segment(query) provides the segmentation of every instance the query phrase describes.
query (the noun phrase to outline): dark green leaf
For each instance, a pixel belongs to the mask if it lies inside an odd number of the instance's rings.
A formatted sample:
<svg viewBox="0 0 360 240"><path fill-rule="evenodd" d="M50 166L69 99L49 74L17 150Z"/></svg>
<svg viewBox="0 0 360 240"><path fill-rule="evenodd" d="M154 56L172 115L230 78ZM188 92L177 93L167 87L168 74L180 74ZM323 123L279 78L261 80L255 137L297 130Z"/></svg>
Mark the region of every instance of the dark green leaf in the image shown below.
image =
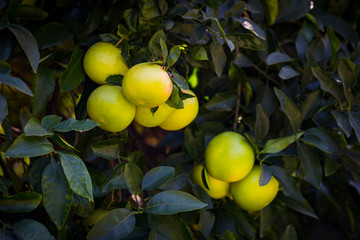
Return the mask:
<svg viewBox="0 0 360 240"><path fill-rule="evenodd" d="M30 31L19 25L15 24L9 24L8 28L15 36L20 45L24 51L29 61L32 68L35 73L37 72L38 64L39 66L40 55L38 47L36 40Z"/></svg>
<svg viewBox="0 0 360 240"><path fill-rule="evenodd" d="M270 65L281 63L292 61L294 60L287 55L283 53L277 52L272 52L267 58L267 64Z"/></svg>
<svg viewBox="0 0 360 240"><path fill-rule="evenodd" d="M129 34L129 32L127 28L123 25L122 24L118 24L118 26L117 35L122 38Z"/></svg>
<svg viewBox="0 0 360 240"><path fill-rule="evenodd" d="M120 145L122 142L123 141L119 138L112 138L110 139L104 140L91 145L91 148L94 153L98 156L104 158L108 160L116 160L119 158L120 152Z"/></svg>
<svg viewBox="0 0 360 240"><path fill-rule="evenodd" d="M269 130L270 124L269 118L263 108L262 108L261 104L257 104L256 108L256 112L255 129L255 136L257 140L262 140L267 134Z"/></svg>
<svg viewBox="0 0 360 240"><path fill-rule="evenodd" d="M125 166L125 170L124 175L126 183L130 192L136 195L138 194L140 190L140 186L142 182L143 174L140 168L136 165L131 163L127 163Z"/></svg>
<svg viewBox="0 0 360 240"><path fill-rule="evenodd" d="M214 9L218 8L223 4L224 4L226 0L206 0L203 2L211 8L215 8Z"/></svg>
<svg viewBox="0 0 360 240"><path fill-rule="evenodd" d="M0 60L5 61L8 59L11 53L13 45L13 42L11 34L5 31L2 31L1 33L0 42L0 46L2 46L0 49Z"/></svg>
<svg viewBox="0 0 360 240"><path fill-rule="evenodd" d="M24 128L24 132L25 136L39 136L37 137L50 136L54 134L50 132L49 132L43 128L39 120L35 118L31 118L27 123Z"/></svg>
<svg viewBox="0 0 360 240"><path fill-rule="evenodd" d="M46 24L42 26L36 31L34 35L37 41L38 45L40 49L43 49L62 44L72 38L72 34L63 24L56 22L52 22Z"/></svg>
<svg viewBox="0 0 360 240"><path fill-rule="evenodd" d="M241 18L242 15L244 10L245 10L245 3L244 1L240 1L236 3L233 6L225 12L225 18L231 17L236 18Z"/></svg>
<svg viewBox="0 0 360 240"><path fill-rule="evenodd" d="M296 135L292 135L290 136L273 139L269 139L266 143L263 150L262 149L261 153L277 153L283 150L293 143L305 133L301 132Z"/></svg>
<svg viewBox="0 0 360 240"><path fill-rule="evenodd" d="M281 110L285 113L289 120L295 132L296 131L299 129L302 120L300 111L298 107L291 99L286 96L286 94L279 89L278 88L274 88L275 93L281 105Z"/></svg>
<svg viewBox="0 0 360 240"><path fill-rule="evenodd" d="M204 134L202 130L197 123L194 122L185 128L184 136L185 134L185 148L189 154L193 159L197 159L200 158L205 148L205 138Z"/></svg>
<svg viewBox="0 0 360 240"><path fill-rule="evenodd" d="M181 89L184 90L188 90L189 88L189 86L187 82L180 74L174 72L172 73L173 77L171 78L174 83Z"/></svg>
<svg viewBox="0 0 360 240"><path fill-rule="evenodd" d="M77 194L86 198L90 201L93 201L92 184L90 176L84 163L77 155L67 152L59 152L60 159L62 168L63 168L66 177L71 189Z"/></svg>
<svg viewBox="0 0 360 240"><path fill-rule="evenodd" d="M105 81L110 84L115 85L122 86L123 75L119 74L117 75L111 75L108 77L107 77Z"/></svg>
<svg viewBox="0 0 360 240"><path fill-rule="evenodd" d="M11 71L11 67L10 64L9 64L6 62L2 60L0 60L0 74L9 75Z"/></svg>
<svg viewBox="0 0 360 240"><path fill-rule="evenodd" d="M153 191L173 177L175 173L175 169L173 167L165 166L159 166L154 168L153 168L147 172L146 173L143 177L141 187L142 185L142 189L149 191Z"/></svg>
<svg viewBox="0 0 360 240"><path fill-rule="evenodd" d="M341 148L338 142L335 137L330 134L326 129L322 128L311 128L306 131L304 135L301 139L303 141L318 148L323 151L329 153L337 153L341 152Z"/></svg>
<svg viewBox="0 0 360 240"><path fill-rule="evenodd" d="M191 9L181 17L184 19L192 20L196 19L200 19L202 17L201 13L199 9Z"/></svg>
<svg viewBox="0 0 360 240"><path fill-rule="evenodd" d="M163 64L166 64L168 56L168 51L167 46L165 42L161 37L159 40L162 54Z"/></svg>
<svg viewBox="0 0 360 240"><path fill-rule="evenodd" d="M174 27L175 23L174 21L170 20L164 20L165 29L168 30L172 29Z"/></svg>
<svg viewBox="0 0 360 240"><path fill-rule="evenodd" d="M349 118L350 124L354 130L358 140L360 143L360 115L356 112L349 112Z"/></svg>
<svg viewBox="0 0 360 240"><path fill-rule="evenodd" d="M20 238L20 239L33 240L54 240L55 238L50 233L48 229L41 223L37 221L30 219L24 219L17 222L11 226L16 236Z"/></svg>
<svg viewBox="0 0 360 240"><path fill-rule="evenodd" d="M292 199L300 201L303 201L303 197L293 177L288 174L283 168L276 166L269 166L265 168L267 169L266 170L270 171L273 175L279 182L282 188L285 195L292 198Z"/></svg>
<svg viewBox="0 0 360 240"><path fill-rule="evenodd" d="M173 85L172 93L171 94L169 98L166 102L166 104L173 108L179 109L183 109L184 107L184 105L182 99L180 97L179 93L181 90L175 85Z"/></svg>
<svg viewBox="0 0 360 240"><path fill-rule="evenodd" d="M10 86L11 86L24 93L30 96L33 96L33 94L29 88L24 81L18 78L14 77L8 75L0 74L0 83L3 84Z"/></svg>
<svg viewBox="0 0 360 240"><path fill-rule="evenodd" d="M157 5L157 1L153 0L149 0L147 1L143 1L140 6L141 12L144 17L148 19L154 18L160 16L160 13Z"/></svg>
<svg viewBox="0 0 360 240"><path fill-rule="evenodd" d="M187 227L184 223L181 218L176 215L170 215L164 216L162 215L148 214L148 220L149 224L154 231L162 238L167 239L192 239L192 237Z"/></svg>
<svg viewBox="0 0 360 240"><path fill-rule="evenodd" d="M78 45L74 50L71 57L70 62L68 66L63 74L60 78L59 80L59 84L61 88L62 91L68 91L73 90L84 80L85 76L85 74L83 70L83 60L84 52Z"/></svg>
<svg viewBox="0 0 360 240"><path fill-rule="evenodd" d="M304 170L305 175L305 179L308 181L317 188L320 188L320 185L322 181L322 170L321 166L320 161L315 151L309 146L305 144L298 142L297 145L297 151Z"/></svg>
<svg viewBox="0 0 360 240"><path fill-rule="evenodd" d="M344 91L344 94L347 100L351 107L351 105L353 100L352 89L352 84L354 84L357 80L357 78L355 72L355 67L354 63L352 63L350 59L346 58L340 58L338 67L338 71L340 76L341 77Z"/></svg>
<svg viewBox="0 0 360 240"><path fill-rule="evenodd" d="M279 7L278 0L264 0L262 1L263 5L265 14L267 20L267 24L270 26L274 24L276 20L279 11Z"/></svg>
<svg viewBox="0 0 360 240"><path fill-rule="evenodd" d="M297 234L295 228L292 224L289 224L286 228L282 235L281 234L280 240L297 240Z"/></svg>
<svg viewBox="0 0 360 240"><path fill-rule="evenodd" d="M280 1L282 0L278 1L279 5L279 11L276 23L291 20L295 20L299 19L304 16L304 15L310 11L309 1L305 0L291 1Z"/></svg>
<svg viewBox="0 0 360 240"><path fill-rule="evenodd" d="M130 9L126 9L124 12L124 18L127 24L127 25L131 31L135 31L137 27L137 22L139 15L137 10L132 8Z"/></svg>
<svg viewBox="0 0 360 240"><path fill-rule="evenodd" d="M71 150L79 151L64 139L62 137L55 133L52 137L51 135L51 139L55 141L57 145L59 145L62 149L67 150L73 151Z"/></svg>
<svg viewBox="0 0 360 240"><path fill-rule="evenodd" d="M51 143L46 139L41 137L28 137L23 134L21 134L8 149L5 153L6 158L7 157L34 157L43 155L51 153L53 151L53 147Z"/></svg>
<svg viewBox="0 0 360 240"><path fill-rule="evenodd" d="M324 173L326 177L327 177L335 173L337 169L338 169L342 166L340 160L338 156L334 154L327 154L325 160Z"/></svg>
<svg viewBox="0 0 360 240"><path fill-rule="evenodd" d="M42 199L42 195L38 193L34 192L21 192L7 198L1 198L0 201L0 211L10 213L19 213L30 212L36 209L40 203Z"/></svg>
<svg viewBox="0 0 360 240"><path fill-rule="evenodd" d="M72 210L78 215L83 217L87 217L91 215L94 211L95 207L95 203L93 202L91 202L87 199L76 194L73 195L72 204ZM96 197L95 195L94 193L94 197Z"/></svg>
<svg viewBox="0 0 360 240"><path fill-rule="evenodd" d="M168 215L175 214L180 212L184 212L191 211L203 208L207 205L188 193L180 191L171 190L165 191L158 193L152 197L149 201L147 205L146 212L154 214L164 215Z"/></svg>
<svg viewBox="0 0 360 240"><path fill-rule="evenodd" d="M267 171L267 170L266 166L265 166L261 168L261 172L259 180L259 186L264 186L268 184L272 177L272 176L271 172Z"/></svg>
<svg viewBox="0 0 360 240"><path fill-rule="evenodd" d="M316 78L320 81L320 85L323 90L330 93L331 94L338 100L340 101L344 98L344 94L339 85L338 86L335 79L334 79L328 74L321 70L316 68L312 68L312 71Z"/></svg>
<svg viewBox="0 0 360 240"><path fill-rule="evenodd" d="M193 35L195 41L199 41L203 38L205 34L207 29L206 28L204 25L205 24L196 24L194 28L193 33L194 37Z"/></svg>
<svg viewBox="0 0 360 240"><path fill-rule="evenodd" d="M87 236L87 240L106 240L121 239L125 237L130 234L133 230L135 226L135 221L136 221L134 213L130 212L128 209L122 208L118 208L111 211L101 218L94 226L90 231Z"/></svg>
<svg viewBox="0 0 360 240"><path fill-rule="evenodd" d="M27 20L36 21L41 21L45 19L48 15L49 14L40 8L35 6L25 5L21 5L18 9L14 15L15 18Z"/></svg>
<svg viewBox="0 0 360 240"><path fill-rule="evenodd" d="M241 48L243 48L253 50L263 50L264 48L264 47L261 41L255 36L251 34L245 33L240 33L235 36L229 36L229 39L236 45Z"/></svg>
<svg viewBox="0 0 360 240"><path fill-rule="evenodd" d="M274 224L277 216L277 212L276 209L273 204L269 204L268 206L260 210L260 230L259 232L260 238L264 238L270 230Z"/></svg>
<svg viewBox="0 0 360 240"><path fill-rule="evenodd" d="M32 157L30 169L30 175L29 173L30 178L30 182L35 191L39 193L42 193L42 178L43 172L45 168L50 162L51 161L47 158L43 157L40 157L35 159L33 158Z"/></svg>
<svg viewBox="0 0 360 240"><path fill-rule="evenodd" d="M179 45L175 45L177 46L173 46L170 50L170 51L167 62L168 67L169 67L175 64L177 61L181 53L181 50Z"/></svg>
<svg viewBox="0 0 360 240"><path fill-rule="evenodd" d="M215 38L214 38L210 46L210 51L212 58L214 66L215 71L218 77L220 77L221 76L227 60L227 58L223 48L220 42Z"/></svg>
<svg viewBox="0 0 360 240"><path fill-rule="evenodd" d="M9 195L9 193L8 188L12 185L12 181L1 176L0 177L0 191L3 195L3 197L8 197Z"/></svg>
<svg viewBox="0 0 360 240"><path fill-rule="evenodd" d="M125 172L125 164L118 164L107 178L103 184L103 192L106 192L115 189L127 189L127 187L124 174Z"/></svg>
<svg viewBox="0 0 360 240"><path fill-rule="evenodd" d="M41 124L44 129L48 131L51 131L62 119L62 117L55 115L47 115L42 119Z"/></svg>
<svg viewBox="0 0 360 240"><path fill-rule="evenodd" d="M34 96L32 99L32 115L37 116L44 111L53 93L55 86L55 80L54 76L52 72L49 68L46 67L41 65L38 69L38 71L34 78L33 82L32 89Z"/></svg>
<svg viewBox="0 0 360 240"><path fill-rule="evenodd" d="M196 46L198 47L194 47L191 51L191 55L194 60L199 61L204 60L208 60L207 52L206 51L204 47L202 46Z"/></svg>
<svg viewBox="0 0 360 240"><path fill-rule="evenodd" d="M12 0L8 1L9 3L8 9L7 9L6 13L8 16L12 16L14 13L15 15L15 13L21 5L22 1L23 0Z"/></svg>
<svg viewBox="0 0 360 240"><path fill-rule="evenodd" d="M99 125L99 124L89 119L81 120L80 121L75 119L70 118L57 124L54 128L55 131L62 132L77 131L81 132L84 131L88 131L94 128Z"/></svg>
<svg viewBox="0 0 360 240"><path fill-rule="evenodd" d="M331 47L331 56L329 66L330 64L330 68L332 68L335 66L337 58L337 54L341 47L341 42L337 37L334 32L331 26L329 26L326 28L326 32L329 38L330 43Z"/></svg>
<svg viewBox="0 0 360 240"><path fill-rule="evenodd" d="M234 108L236 104L237 97L235 93L231 92L221 92L216 94L203 106L206 108L206 109L214 111L232 111Z"/></svg>
<svg viewBox="0 0 360 240"><path fill-rule="evenodd" d="M151 53L155 58L160 59L162 56L162 50L160 44L160 39L161 39L165 42L166 42L166 38L165 33L161 30L160 30L154 34L151 38L149 42L148 47Z"/></svg>
<svg viewBox="0 0 360 240"><path fill-rule="evenodd" d="M349 117L347 112L342 112L338 110L332 110L331 112L334 117L335 117L337 124L343 131L347 137L350 137L352 131L352 127L350 124L350 122Z"/></svg>
<svg viewBox="0 0 360 240"><path fill-rule="evenodd" d="M72 202L73 194L72 190L71 190L64 174L62 167L56 162L53 159L50 164L44 169L42 177L42 184L43 200L45 208L52 221L54 222L58 229L62 229L66 221L68 215L70 211Z"/></svg>
<svg viewBox="0 0 360 240"><path fill-rule="evenodd" d="M299 73L291 67L287 65L282 67L279 73L279 77L282 79L287 80L295 77L299 75Z"/></svg>
<svg viewBox="0 0 360 240"><path fill-rule="evenodd" d="M5 119L8 114L8 107L7 102L5 97L0 93L0 125L4 119Z"/></svg>
<svg viewBox="0 0 360 240"><path fill-rule="evenodd" d="M306 99L305 100L301 106L301 119L304 120L305 120L311 116L318 108L320 104L321 100L320 91L316 91L307 95Z"/></svg>
<svg viewBox="0 0 360 240"><path fill-rule="evenodd" d="M249 30L253 32L255 35L265 41L266 35L263 29L254 22L247 18L241 17L239 18L235 18L236 21L240 22L240 23L244 28Z"/></svg>
<svg viewBox="0 0 360 240"><path fill-rule="evenodd" d="M131 163L135 164L140 168L142 168L144 164L145 160L145 158L144 154L140 151L134 151L130 153L126 158L127 161Z"/></svg>

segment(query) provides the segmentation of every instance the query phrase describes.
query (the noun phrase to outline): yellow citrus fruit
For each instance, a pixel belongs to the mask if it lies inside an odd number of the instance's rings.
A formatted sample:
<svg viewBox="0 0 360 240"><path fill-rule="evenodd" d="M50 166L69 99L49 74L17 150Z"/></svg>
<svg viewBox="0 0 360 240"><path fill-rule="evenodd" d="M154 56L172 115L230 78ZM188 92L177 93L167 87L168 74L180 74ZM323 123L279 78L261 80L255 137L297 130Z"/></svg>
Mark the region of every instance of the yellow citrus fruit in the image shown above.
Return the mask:
<svg viewBox="0 0 360 240"><path fill-rule="evenodd" d="M0 124L0 135L5 135L5 133L3 128Z"/></svg>
<svg viewBox="0 0 360 240"><path fill-rule="evenodd" d="M87 111L91 119L96 122L99 123L99 127L105 130L112 132L117 132L122 130L129 126L133 120L135 115L135 106L128 102L123 95L121 86L106 85L102 85L95 89L90 95L87 102Z"/></svg>
<svg viewBox="0 0 360 240"><path fill-rule="evenodd" d="M162 128L166 130L173 131L181 129L185 127L193 121L196 117L198 113L199 107L199 105L198 100L196 96L191 90L187 90L186 93L193 95L194 95L194 97L183 100L184 105L184 109L176 109L164 122L159 125Z"/></svg>
<svg viewBox="0 0 360 240"><path fill-rule="evenodd" d="M209 174L207 174L208 178L208 183L209 189L206 188L203 182L202 177L203 165L201 164L197 164L193 169L191 172L190 177L193 182L201 187L207 192L210 197L216 199L220 199L228 195L230 190L230 183L216 179Z"/></svg>
<svg viewBox="0 0 360 240"><path fill-rule="evenodd" d="M122 85L123 89L124 95L128 101L137 106L151 108L158 106L166 102L170 96L172 91L172 82L167 72L160 66L154 63L140 63L130 68L126 73L123 79Z"/></svg>
<svg viewBox="0 0 360 240"><path fill-rule="evenodd" d="M82 223L89 227L93 226L94 225L105 215L109 212L108 210L100 209L96 209L91 215L82 219Z"/></svg>
<svg viewBox="0 0 360 240"><path fill-rule="evenodd" d="M265 207L272 202L272 201L276 196L279 189L279 184L277 180L272 176L270 180L265 186L260 186L259 181L261 173L261 169L260 166L254 166L251 172L243 179L235 183L231 183L230 190L233 198L236 204L240 207L245 210L252 211L256 211L261 209Z"/></svg>
<svg viewBox="0 0 360 240"><path fill-rule="evenodd" d="M134 120L139 124L145 127L153 127L157 126L166 120L171 114L176 109L169 106L165 103L162 103L158 108L155 113L151 113L151 108L138 107L136 108L136 112Z"/></svg>
<svg viewBox="0 0 360 240"><path fill-rule="evenodd" d="M109 43L105 42L98 42L91 46L87 51L84 57L83 61L83 65L85 73L95 82L99 84L106 84L105 79L111 75L125 75L128 68L124 60L121 55L121 50Z"/></svg>
<svg viewBox="0 0 360 240"><path fill-rule="evenodd" d="M250 172L253 167L255 159L253 149L247 141L241 134L234 132L226 131L215 136L208 144L205 151L205 163L207 171L214 177L220 180L230 182L234 182L238 181L242 179Z"/></svg>

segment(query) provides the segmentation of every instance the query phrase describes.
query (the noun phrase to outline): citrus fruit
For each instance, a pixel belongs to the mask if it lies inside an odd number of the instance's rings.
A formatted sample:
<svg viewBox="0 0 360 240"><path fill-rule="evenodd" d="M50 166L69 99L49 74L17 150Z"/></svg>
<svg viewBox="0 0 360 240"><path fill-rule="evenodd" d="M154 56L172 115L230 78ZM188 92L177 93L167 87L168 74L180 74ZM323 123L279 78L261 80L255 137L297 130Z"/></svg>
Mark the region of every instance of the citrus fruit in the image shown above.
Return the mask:
<svg viewBox="0 0 360 240"><path fill-rule="evenodd" d="M143 107L150 108L156 107L164 103L170 97L172 90L172 82L167 72L160 66L154 63L140 63L130 68L124 76L122 84L124 95L128 101L137 106Z"/></svg>
<svg viewBox="0 0 360 240"><path fill-rule="evenodd" d="M230 183L219 180L213 177L209 174L207 174L208 178L208 183L209 189L206 188L203 182L202 176L203 166L202 164L197 164L193 169L191 172L190 177L193 182L203 188L208 194L211 198L218 199L222 198L228 195L230 190Z"/></svg>
<svg viewBox="0 0 360 240"><path fill-rule="evenodd" d="M162 128L166 130L173 131L178 130L183 128L192 122L196 117L198 113L199 107L198 99L195 95L191 90L184 91L189 94L194 95L194 97L183 100L184 105L184 109L176 109L164 122L159 125Z"/></svg>
<svg viewBox="0 0 360 240"><path fill-rule="evenodd" d="M0 124L0 135L5 135L5 133L3 128Z"/></svg>
<svg viewBox="0 0 360 240"><path fill-rule="evenodd" d="M105 42L98 42L91 46L87 51L84 57L83 61L83 65L85 73L95 82L99 84L106 84L105 79L111 75L125 75L128 68L124 60L121 55L121 50L109 43Z"/></svg>
<svg viewBox="0 0 360 240"><path fill-rule="evenodd" d="M89 216L84 218L82 221L82 223L89 227L90 227L96 224L103 216L109 212L108 210L100 209L95 209L93 213Z"/></svg>
<svg viewBox="0 0 360 240"><path fill-rule="evenodd" d="M87 102L87 111L91 119L96 122L99 123L99 127L105 130L112 132L117 132L122 130L129 126L134 118L135 114L135 106L128 102L123 95L121 86L106 85L102 85L95 89L90 95Z"/></svg>
<svg viewBox="0 0 360 240"><path fill-rule="evenodd" d="M234 132L226 131L215 136L208 144L205 151L205 162L207 171L214 177L220 180L230 182L235 182L240 180L244 178L251 170L254 164L254 153L252 148L245 138L241 134Z"/></svg>
<svg viewBox="0 0 360 240"><path fill-rule="evenodd" d="M261 209L267 206L276 196L279 188L279 184L277 180L272 176L269 182L265 186L260 186L259 181L261 173L261 166L254 166L251 172L243 179L235 183L231 183L230 190L233 198L236 204L240 207L245 210L252 211L256 211Z"/></svg>
<svg viewBox="0 0 360 240"><path fill-rule="evenodd" d="M171 114L176 109L169 106L165 103L162 103L158 108L155 113L152 113L152 108L136 107L136 112L134 120L136 122L142 126L147 127L153 127L157 126L166 120Z"/></svg>

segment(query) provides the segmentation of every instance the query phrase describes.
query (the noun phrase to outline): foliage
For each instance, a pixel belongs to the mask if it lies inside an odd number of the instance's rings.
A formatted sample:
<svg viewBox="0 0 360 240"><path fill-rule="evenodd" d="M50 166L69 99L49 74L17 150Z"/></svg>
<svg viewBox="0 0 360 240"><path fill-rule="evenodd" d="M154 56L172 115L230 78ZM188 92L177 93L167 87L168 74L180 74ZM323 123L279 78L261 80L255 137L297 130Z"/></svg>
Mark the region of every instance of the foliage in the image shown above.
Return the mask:
<svg viewBox="0 0 360 240"><path fill-rule="evenodd" d="M106 0L57 0L43 1L0 0L0 121L5 134L0 136L2 159L0 164L5 176L0 178L0 235L8 239L255 239L359 239L360 149L360 85L359 2L354 0L343 1L273 0L269 1L203 0L144 0L134 1ZM117 44L129 67L141 62L158 61L173 75L174 91L167 103L179 109L188 96L178 90L191 88L200 101L200 111L194 122L183 130L170 132L157 128L146 128L133 124L121 132L109 133L97 127L97 123L88 119L86 109L87 98L97 85L85 75L81 64L85 51L98 40ZM258 212L247 212L241 209L229 198L213 201L203 189L189 181L188 176L193 166L202 161L205 148L210 138L229 129L245 135L256 152L256 162L262 166L262 185L273 175L279 182L282 189L270 205ZM95 210L100 208L111 210L91 229L80 222ZM14 163L21 163L25 173L19 177L13 169ZM109 83L121 85L122 77L115 75L106 79ZM30 165L25 164L24 157L30 157Z"/></svg>

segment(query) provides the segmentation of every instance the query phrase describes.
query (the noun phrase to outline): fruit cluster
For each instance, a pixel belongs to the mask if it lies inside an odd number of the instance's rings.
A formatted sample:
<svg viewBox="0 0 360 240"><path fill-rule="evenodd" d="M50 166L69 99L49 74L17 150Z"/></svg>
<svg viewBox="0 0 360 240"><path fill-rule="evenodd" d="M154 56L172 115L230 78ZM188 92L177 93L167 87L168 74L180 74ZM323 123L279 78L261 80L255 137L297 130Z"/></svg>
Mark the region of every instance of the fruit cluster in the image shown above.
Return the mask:
<svg viewBox="0 0 360 240"><path fill-rule="evenodd" d="M219 199L228 196L233 199L238 206L245 210L252 211L256 211L265 207L276 197L279 187L278 181L272 176L270 180L267 184L260 186L261 167L253 164L255 160L253 149L244 137L239 133L227 131L219 134L212 139L208 144L205 151L205 167L201 164L197 164L193 169L190 175L191 180L203 188L207 192L209 196L215 199ZM207 187L205 185L203 179L206 179Z"/></svg>
<svg viewBox="0 0 360 240"><path fill-rule="evenodd" d="M92 92L87 101L87 109L89 117L93 120L99 123L99 127L110 132L118 132L128 127L133 120L139 124L146 127L153 127L158 126L166 130L178 130L185 127L194 120L198 112L199 106L197 98L191 90L183 91L194 96L183 100L184 108L180 109L176 109L168 106L166 102L172 93L173 88L173 84L169 75L160 65L149 62L137 64L128 69L127 65L121 55L121 50L110 43L102 42L98 42L89 48L84 57L83 64L85 72L93 81L101 85ZM123 75L122 87L108 84L105 80L112 75Z"/></svg>

